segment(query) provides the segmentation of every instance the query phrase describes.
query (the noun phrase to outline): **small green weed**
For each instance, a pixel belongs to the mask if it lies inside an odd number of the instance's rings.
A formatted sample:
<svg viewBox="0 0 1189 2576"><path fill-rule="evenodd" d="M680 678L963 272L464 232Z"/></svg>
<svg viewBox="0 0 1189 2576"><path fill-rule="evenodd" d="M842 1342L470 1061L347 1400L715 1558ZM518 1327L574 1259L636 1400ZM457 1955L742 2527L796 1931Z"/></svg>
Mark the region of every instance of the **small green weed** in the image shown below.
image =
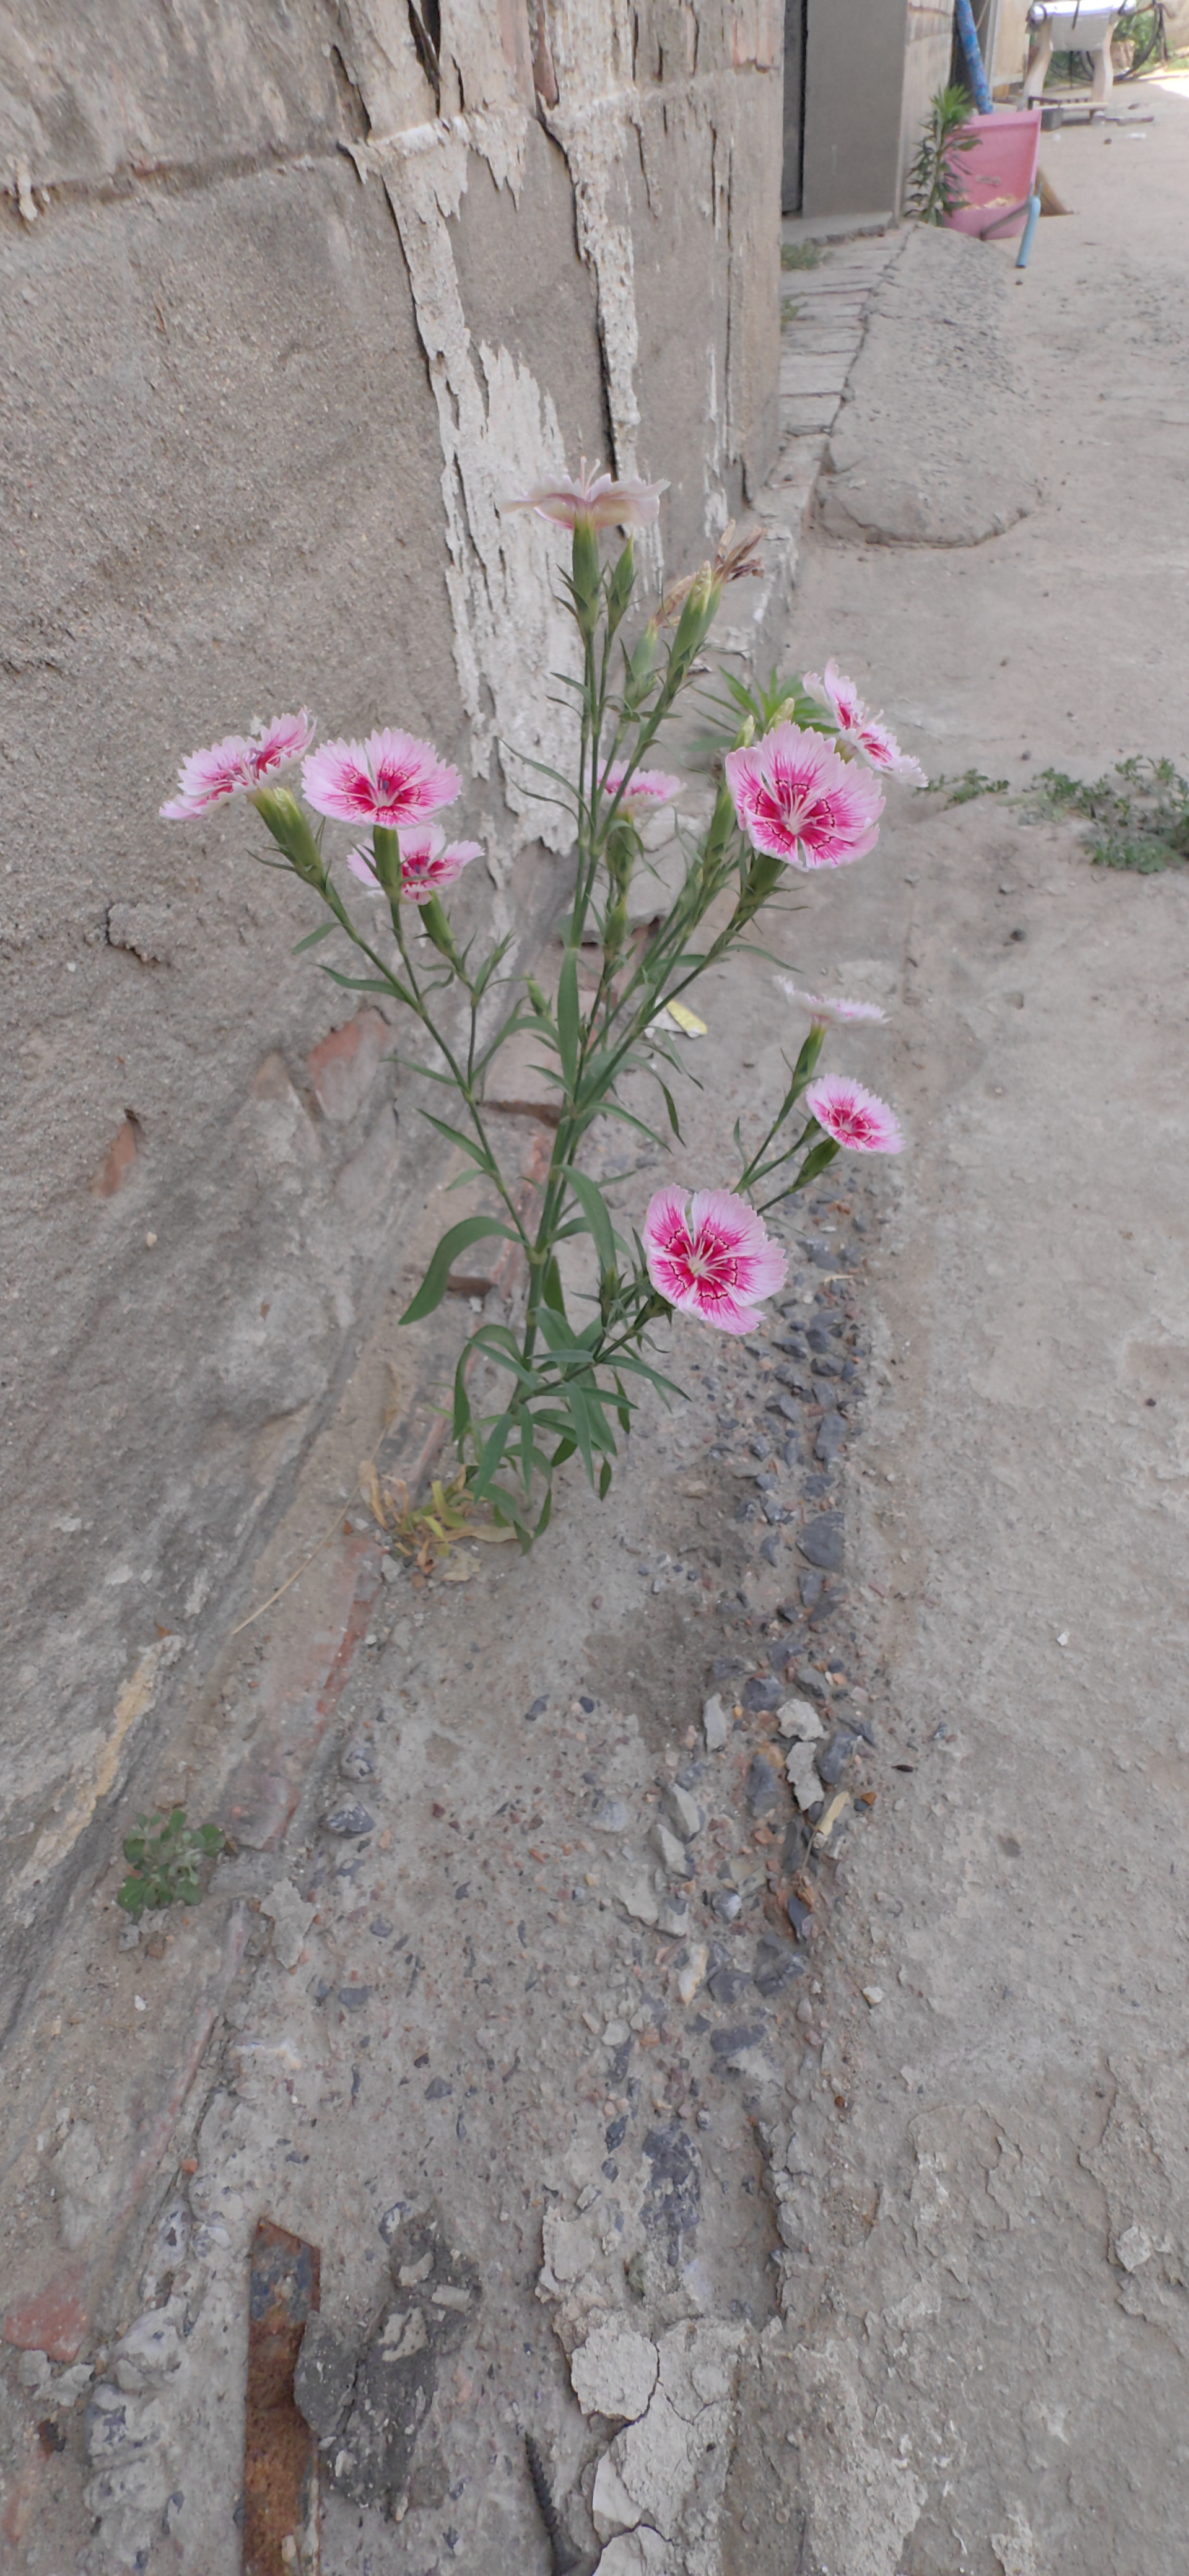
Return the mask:
<svg viewBox="0 0 1189 2576"><path fill-rule="evenodd" d="M184 1808L176 1806L166 1815L138 1816L137 1830L123 1840L123 1854L132 1867L118 1890L116 1901L137 1922L144 1911L161 1909L176 1903L189 1904L198 1901L202 1892L199 1875L201 1865L224 1849L225 1837L218 1824L208 1823L196 1828L187 1827Z"/></svg>
<svg viewBox="0 0 1189 2576"><path fill-rule="evenodd" d="M795 243L784 243L781 247L780 259L782 270L813 270L821 264L826 254L820 245L810 241Z"/></svg>
<svg viewBox="0 0 1189 2576"><path fill-rule="evenodd" d="M1094 864L1146 874L1189 862L1189 783L1168 759L1135 756L1116 764L1114 772L1089 783L1051 769L1039 774L1030 800L1038 813L1051 816L1062 813L1081 815L1097 827L1087 842Z"/></svg>
<svg viewBox="0 0 1189 2576"><path fill-rule="evenodd" d="M800 299L793 296L784 296L781 300L781 318L784 323L794 322L802 318L804 307Z"/></svg>
<svg viewBox="0 0 1189 2576"><path fill-rule="evenodd" d="M943 795L947 807L963 804L984 795L996 795L1008 793L1010 782L1005 779L994 780L971 767L959 776L951 777L940 775L930 780L927 792L932 795Z"/></svg>

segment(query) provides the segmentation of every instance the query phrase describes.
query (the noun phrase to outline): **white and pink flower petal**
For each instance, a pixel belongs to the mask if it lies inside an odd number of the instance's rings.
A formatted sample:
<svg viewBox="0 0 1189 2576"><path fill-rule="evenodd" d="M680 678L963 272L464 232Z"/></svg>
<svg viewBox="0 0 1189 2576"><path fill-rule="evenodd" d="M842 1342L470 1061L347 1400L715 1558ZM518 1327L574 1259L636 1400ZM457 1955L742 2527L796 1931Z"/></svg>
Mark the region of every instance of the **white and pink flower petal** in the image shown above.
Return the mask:
<svg viewBox="0 0 1189 2576"><path fill-rule="evenodd" d="M791 1001L808 1011L813 1018L823 1023L849 1024L863 1022L885 1023L887 1015L881 1007L873 1003L841 997L822 997L813 995L798 989L788 977L777 975L775 980Z"/></svg>
<svg viewBox="0 0 1189 2576"><path fill-rule="evenodd" d="M442 762L433 744L395 729L377 729L363 743L338 739L322 745L303 761L302 784L308 804L329 817L399 830L415 823L456 799L461 789L461 776L453 766Z"/></svg>
<svg viewBox="0 0 1189 2576"><path fill-rule="evenodd" d="M733 1334L751 1330L761 1319L757 1301L782 1286L788 1268L784 1254L768 1237L761 1219L745 1200L728 1191L698 1191L689 1202L682 1191L671 1188L655 1194L646 1216L643 1239L649 1275L659 1294L676 1307Z"/></svg>
<svg viewBox="0 0 1189 2576"><path fill-rule="evenodd" d="M443 832L435 825L420 830L400 833L402 896L414 903L424 903L458 878L464 869L474 858L482 856L482 845L475 842L460 842L447 846Z"/></svg>
<svg viewBox="0 0 1189 2576"><path fill-rule="evenodd" d="M754 744L726 755L725 768L738 819L754 847L803 870L845 864L867 853L875 844L884 801L880 790L819 733L786 722Z"/></svg>
<svg viewBox="0 0 1189 2576"><path fill-rule="evenodd" d="M651 525L658 517L660 496L669 487L665 480L649 483L635 477L618 480L600 471L599 464L588 470L583 457L577 479L563 473L533 485L527 492L503 504L510 510L530 509L548 521L572 530L580 519L597 529L618 526L633 528Z"/></svg>
<svg viewBox="0 0 1189 2576"><path fill-rule="evenodd" d="M847 1076L828 1074L811 1081L804 1094L805 1106L833 1141L850 1151L896 1154L903 1150L904 1138L894 1113L884 1101Z"/></svg>
<svg viewBox="0 0 1189 2576"><path fill-rule="evenodd" d="M603 793L610 799L622 793L621 802L629 811L636 805L658 806L672 801L680 791L683 783L678 776L655 769L639 769L632 774L625 790L624 783L627 773L627 763L620 761L609 765L601 783Z"/></svg>

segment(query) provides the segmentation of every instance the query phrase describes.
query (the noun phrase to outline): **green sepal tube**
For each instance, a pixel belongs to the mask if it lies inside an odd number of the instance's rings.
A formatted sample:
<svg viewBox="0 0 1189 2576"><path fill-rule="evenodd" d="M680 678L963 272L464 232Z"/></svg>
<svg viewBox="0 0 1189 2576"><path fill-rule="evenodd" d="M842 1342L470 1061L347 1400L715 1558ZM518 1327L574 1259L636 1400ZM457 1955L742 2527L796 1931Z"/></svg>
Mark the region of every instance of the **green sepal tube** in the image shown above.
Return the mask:
<svg viewBox="0 0 1189 2576"><path fill-rule="evenodd" d="M630 533L609 578L607 593L607 617L609 634L614 634L627 611L634 587L635 575L633 542Z"/></svg>
<svg viewBox="0 0 1189 2576"><path fill-rule="evenodd" d="M438 897L432 896L419 907L421 922L428 937L436 949L449 961L456 962L457 954L453 932L447 915Z"/></svg>
<svg viewBox="0 0 1189 2576"><path fill-rule="evenodd" d="M669 658L670 684L682 678L703 643L716 615L721 595L721 586L705 568L696 578L684 602Z"/></svg>
<svg viewBox="0 0 1189 2576"><path fill-rule="evenodd" d="M749 915L755 912L782 880L786 863L774 854L756 851L752 856L741 901L741 909L745 909Z"/></svg>
<svg viewBox="0 0 1189 2576"><path fill-rule="evenodd" d="M637 640L627 661L624 697L629 712L636 712L647 693L655 671L659 652L659 630L655 619L649 619Z"/></svg>
<svg viewBox="0 0 1189 2576"><path fill-rule="evenodd" d="M713 877L724 856L737 823L734 805L729 787L724 780L720 786L708 831L701 864L701 874L704 883Z"/></svg>
<svg viewBox="0 0 1189 2576"><path fill-rule="evenodd" d="M597 628L600 602L600 570L597 538L592 523L588 517L580 515L575 520L572 551L572 580L577 621L584 639L590 640Z"/></svg>
<svg viewBox="0 0 1189 2576"><path fill-rule="evenodd" d="M391 902L399 900L402 887L402 874L398 833L394 830L376 826L373 832L373 847L375 870L380 884Z"/></svg>
<svg viewBox="0 0 1189 2576"><path fill-rule="evenodd" d="M322 892L328 880L328 873L312 829L301 807L288 789L278 787L249 790L250 798L289 864L302 880Z"/></svg>
<svg viewBox="0 0 1189 2576"><path fill-rule="evenodd" d="M639 846L638 837L632 825L619 818L608 833L604 854L610 883L617 893L624 892L630 883Z"/></svg>

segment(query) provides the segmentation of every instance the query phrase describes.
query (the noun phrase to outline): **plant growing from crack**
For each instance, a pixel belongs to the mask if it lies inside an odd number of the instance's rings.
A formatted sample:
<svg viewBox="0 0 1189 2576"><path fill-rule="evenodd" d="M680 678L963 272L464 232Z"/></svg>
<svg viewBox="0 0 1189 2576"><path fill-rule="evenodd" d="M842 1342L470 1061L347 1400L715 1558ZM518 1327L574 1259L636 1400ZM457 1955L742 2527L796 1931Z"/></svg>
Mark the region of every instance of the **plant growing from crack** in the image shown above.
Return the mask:
<svg viewBox="0 0 1189 2576"><path fill-rule="evenodd" d="M201 1866L222 1852L226 1840L219 1825L209 1822L197 1827L187 1826L184 1807L176 1806L166 1814L138 1816L136 1830L123 1841L123 1855L132 1867L117 1891L116 1903L137 1922L145 1911L163 1909L175 1903L192 1904L202 1896Z"/></svg>
<svg viewBox="0 0 1189 2576"><path fill-rule="evenodd" d="M343 935L368 971L324 968L344 990L380 996L421 1027L433 1057L410 1068L438 1086L445 1115L424 1111L487 1200L444 1234L401 1321L411 1325L435 1311L461 1256L483 1239L513 1246L527 1280L520 1326L483 1319L470 1334L455 1371L451 1422L469 1513L482 1503L527 1546L549 1523L556 1471L575 1454L603 1496L641 1385L678 1393L650 1356L649 1328L676 1309L735 1335L751 1331L785 1276L785 1256L764 1227L764 1212L816 1177L842 1149L895 1153L902 1142L892 1113L859 1086L817 1071L832 1004L816 1003L775 1117L750 1155L735 1130L740 1166L730 1188L658 1190L639 1236L626 1237L581 1155L596 1119L614 1117L653 1145L668 1142L623 1096L633 1075L655 1081L672 1138L682 1139L670 1076L681 1071L672 1016L707 969L750 942L759 914L800 875L849 863L875 847L883 804L879 775L922 776L832 661L757 707L745 692L707 829L687 845L683 885L650 936L632 933L628 902L646 815L672 802L682 781L649 765L654 748L695 676L727 584L757 572L755 536L736 544L728 528L712 561L671 588L629 641L628 621L637 584L632 532L655 521L664 484L616 480L586 469L536 486L517 503L571 534L570 570L560 575L577 634L577 673L564 681L575 711L576 774L531 762L573 824L575 884L555 987L504 971L512 941L461 941L443 897L481 850L474 841L448 841L435 817L459 797L462 780L430 743L394 729L310 748L314 728L304 711L190 756L165 816L185 820L238 793L254 804L285 867L319 898L328 916L297 948ZM534 1209L496 1149L491 1080L503 1048L528 1035L553 1098L541 1114L554 1139ZM353 912L347 898L359 886L383 904L393 944ZM562 1250L584 1238L592 1258L580 1291L563 1287ZM472 1398L472 1363L482 1359L504 1383L503 1401ZM338 858L323 847L327 819L367 833ZM301 757L304 805L276 775ZM601 531L627 532L611 561L600 558Z"/></svg>
<svg viewBox="0 0 1189 2576"><path fill-rule="evenodd" d="M955 165L954 155L971 151L978 137L961 132L972 114L972 99L959 84L941 87L933 96L922 129L918 148L908 174L907 211L919 222L940 226L965 203L960 166Z"/></svg>

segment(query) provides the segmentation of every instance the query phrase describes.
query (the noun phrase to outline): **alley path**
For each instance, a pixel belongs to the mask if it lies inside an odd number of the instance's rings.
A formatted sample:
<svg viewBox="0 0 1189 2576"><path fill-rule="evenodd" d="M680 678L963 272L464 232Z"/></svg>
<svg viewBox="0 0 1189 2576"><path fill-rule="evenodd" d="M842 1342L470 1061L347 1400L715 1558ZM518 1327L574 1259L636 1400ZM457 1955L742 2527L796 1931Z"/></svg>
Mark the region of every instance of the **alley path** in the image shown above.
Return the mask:
<svg viewBox="0 0 1189 2576"><path fill-rule="evenodd" d="M913 1743L890 1808L854 1863L845 1954L855 2003L850 2115L823 2177L812 2131L787 2159L805 2178L801 2285L788 2330L765 2354L732 2483L740 2529L728 2566L758 2576L1181 2576L1187 2558L1189 2060L1185 2005L1189 1712L1185 1688L1189 1577L1189 1126L1186 1035L1189 877L1096 870L1067 825L1030 821L1016 799L987 796L943 812L924 797L885 834L883 866L854 879L850 953L895 961L900 981L893 1094L912 1130L897 1229L877 1276L887 1380L860 1477L866 1574L888 1592L895 1696ZM1013 309L1047 455L1044 504L1006 535L969 552L810 543L795 609L793 662L818 662L827 641L935 773L977 769L1018 789L1045 766L1094 777L1125 754L1167 755L1189 771L1189 83L1138 97L1153 124L1044 137L1042 159L1074 216L1044 223ZM794 2443L797 2549L756 2502L787 2457Z"/></svg>
<svg viewBox="0 0 1189 2576"><path fill-rule="evenodd" d="M726 1349L678 1322L671 1353L690 1405L644 1413L606 1509L572 1476L534 1556L465 1549L427 1585L380 1554L365 1510L334 1523L381 1418L388 1365L445 1368L446 1343L380 1326L255 1587L263 1616L232 1639L151 1789L235 1821L240 1846L200 1908L120 1947L119 1864L72 1924L9 2071L0 2527L22 2576L237 2576L242 2560L247 2261L261 2212L320 2248L326 2329L324 2576L546 2576L551 2554L524 2460L534 2433L585 2576L1176 2576L1185 2576L1189 2053L1185 2008L1188 1349L1185 987L1189 871L1144 877L1093 868L1074 827L1028 807L1028 776L1151 752L1189 769L1189 303L1189 88L1145 86L1153 124L1046 139L1045 163L1075 215L1045 224L1010 307L1046 457L1041 508L977 549L878 548L811 535L803 549L788 667L842 663L935 775L976 768L1011 788L961 804L898 792L873 859L817 884L778 935L801 983L885 1002L892 1027L841 1033L830 1059L892 1097L910 1144L899 1163L841 1167L783 1218L790 1293L761 1335ZM676 1177L699 1181L778 1088L791 1025L766 958L742 956L707 979ZM789 1744L846 1780L841 1854L815 1858L784 1774ZM638 1223L661 1157L624 1177L619 1207Z"/></svg>

